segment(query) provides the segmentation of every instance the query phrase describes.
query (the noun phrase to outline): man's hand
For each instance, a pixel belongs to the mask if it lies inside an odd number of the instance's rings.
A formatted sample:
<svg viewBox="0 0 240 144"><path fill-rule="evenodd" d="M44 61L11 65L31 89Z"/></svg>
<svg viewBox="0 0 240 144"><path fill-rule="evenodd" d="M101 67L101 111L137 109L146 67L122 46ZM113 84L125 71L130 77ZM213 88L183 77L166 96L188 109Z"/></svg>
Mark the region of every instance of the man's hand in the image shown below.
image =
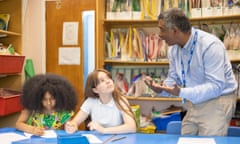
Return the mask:
<svg viewBox="0 0 240 144"><path fill-rule="evenodd" d="M173 87L163 86L161 86L162 90L163 90L173 95L178 96L179 96L181 88L182 87L180 87L176 84L174 84Z"/></svg>
<svg viewBox="0 0 240 144"><path fill-rule="evenodd" d="M173 85L173 87L170 87L166 85L156 83L154 80L151 79L153 78L147 77L144 81L147 86L155 92L158 93L162 93L160 92L165 91L169 93L170 94L177 96L179 96L181 88L176 84Z"/></svg>
<svg viewBox="0 0 240 144"><path fill-rule="evenodd" d="M144 79L145 84L156 93L161 93L163 89L162 89L160 84L157 84L154 80L150 79L146 79L145 81Z"/></svg>

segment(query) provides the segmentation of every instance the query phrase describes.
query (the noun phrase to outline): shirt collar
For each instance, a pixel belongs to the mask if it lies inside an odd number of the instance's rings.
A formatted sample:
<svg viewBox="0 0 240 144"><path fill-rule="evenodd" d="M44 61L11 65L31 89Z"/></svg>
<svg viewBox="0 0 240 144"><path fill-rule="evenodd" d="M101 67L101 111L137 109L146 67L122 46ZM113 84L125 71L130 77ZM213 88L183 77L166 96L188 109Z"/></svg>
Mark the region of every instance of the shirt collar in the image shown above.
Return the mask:
<svg viewBox="0 0 240 144"><path fill-rule="evenodd" d="M186 51L190 51L191 47L191 46L193 42L194 35L196 30L193 28L191 29L191 33L190 37L185 45L184 44L183 50Z"/></svg>
<svg viewBox="0 0 240 144"><path fill-rule="evenodd" d="M114 102L113 98L112 98L109 103L105 104L103 104L100 100L99 98L98 101L99 104L111 107L113 107L115 103Z"/></svg>

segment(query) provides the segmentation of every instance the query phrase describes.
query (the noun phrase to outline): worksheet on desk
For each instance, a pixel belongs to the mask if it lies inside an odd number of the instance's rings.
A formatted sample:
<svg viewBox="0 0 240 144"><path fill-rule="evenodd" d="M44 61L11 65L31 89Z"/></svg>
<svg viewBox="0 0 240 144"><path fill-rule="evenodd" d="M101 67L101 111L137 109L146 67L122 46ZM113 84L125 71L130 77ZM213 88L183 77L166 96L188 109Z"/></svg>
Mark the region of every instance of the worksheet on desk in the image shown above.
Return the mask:
<svg viewBox="0 0 240 144"><path fill-rule="evenodd" d="M0 133L0 136L1 144L11 144L12 142L26 139L28 138L26 137L25 136L14 133L8 132L10 133Z"/></svg>
<svg viewBox="0 0 240 144"><path fill-rule="evenodd" d="M86 136L90 144L98 144L103 143L98 137L92 134L82 134L82 136Z"/></svg>
<svg viewBox="0 0 240 144"><path fill-rule="evenodd" d="M45 130L43 135L39 137L48 138L57 138L57 135L55 131L53 130ZM24 135L27 137L31 137L33 134L28 133L24 132Z"/></svg>
<svg viewBox="0 0 240 144"><path fill-rule="evenodd" d="M215 138L191 138L185 137L181 137L178 139L178 143L176 144L216 144L215 140L213 139Z"/></svg>

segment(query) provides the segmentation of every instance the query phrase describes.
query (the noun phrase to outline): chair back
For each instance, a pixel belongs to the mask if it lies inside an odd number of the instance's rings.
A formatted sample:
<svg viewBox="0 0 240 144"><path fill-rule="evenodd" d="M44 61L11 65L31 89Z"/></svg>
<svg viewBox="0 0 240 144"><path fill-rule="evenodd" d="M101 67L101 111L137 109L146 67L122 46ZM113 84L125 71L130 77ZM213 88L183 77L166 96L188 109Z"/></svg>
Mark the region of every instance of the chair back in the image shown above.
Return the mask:
<svg viewBox="0 0 240 144"><path fill-rule="evenodd" d="M181 135L181 129L182 125L181 121L170 121L167 125L166 134L172 134Z"/></svg>
<svg viewBox="0 0 240 144"><path fill-rule="evenodd" d="M182 127L181 123L182 125L181 121L170 121L167 125L166 134L172 134L181 135L181 128ZM236 126L229 126L228 131L228 132L227 136L238 137L240 137L240 127Z"/></svg>
<svg viewBox="0 0 240 144"><path fill-rule="evenodd" d="M234 126L229 126L228 131L228 135L226 136L233 136L240 137L240 127Z"/></svg>

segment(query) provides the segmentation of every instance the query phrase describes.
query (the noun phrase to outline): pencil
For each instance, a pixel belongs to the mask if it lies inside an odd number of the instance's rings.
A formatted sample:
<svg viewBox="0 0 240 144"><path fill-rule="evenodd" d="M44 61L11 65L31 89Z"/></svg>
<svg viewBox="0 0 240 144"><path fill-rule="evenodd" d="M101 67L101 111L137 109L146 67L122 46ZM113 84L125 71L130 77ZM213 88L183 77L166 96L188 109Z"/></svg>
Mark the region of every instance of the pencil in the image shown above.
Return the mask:
<svg viewBox="0 0 240 144"><path fill-rule="evenodd" d="M121 137L111 140L113 141L110 142L120 141L118 140L124 139L127 137L125 136Z"/></svg>
<svg viewBox="0 0 240 144"><path fill-rule="evenodd" d="M113 135L105 140L104 140L102 144L106 144L107 143L116 136L115 134Z"/></svg>

